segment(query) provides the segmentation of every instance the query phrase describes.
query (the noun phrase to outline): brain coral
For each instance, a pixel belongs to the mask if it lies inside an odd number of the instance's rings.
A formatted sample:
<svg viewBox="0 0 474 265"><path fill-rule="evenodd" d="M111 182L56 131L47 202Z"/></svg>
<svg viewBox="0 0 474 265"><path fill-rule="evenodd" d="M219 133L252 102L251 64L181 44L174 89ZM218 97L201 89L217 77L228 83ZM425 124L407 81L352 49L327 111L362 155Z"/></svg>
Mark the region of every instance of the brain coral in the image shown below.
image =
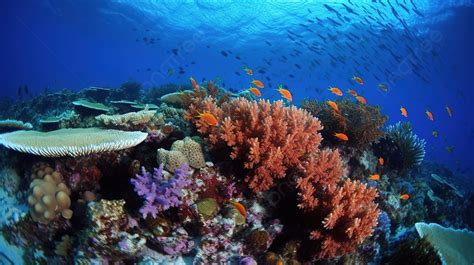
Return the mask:
<svg viewBox="0 0 474 265"><path fill-rule="evenodd" d="M60 213L64 218L69 219L72 217L73 212L69 208L71 204L70 195L70 191L63 181L62 175L48 166L39 166L34 172L32 176L34 178L30 185L30 195L28 198L28 202L31 216L33 220L43 224L47 224L55 218Z"/></svg>
<svg viewBox="0 0 474 265"><path fill-rule="evenodd" d="M194 168L201 168L205 166L205 161L203 151L200 144L189 137L185 137L183 140L179 140L174 142L172 145L171 150L174 150L179 151L187 158L189 166L193 167Z"/></svg>
<svg viewBox="0 0 474 265"><path fill-rule="evenodd" d="M187 137L182 140L175 141L172 145L171 150L169 151L161 148L157 150L157 160L158 164L164 164L165 169L171 172L174 172L176 168L180 167L183 164L187 164L193 168L201 168L205 166L205 160L202 148L201 148L200 144L189 137Z"/></svg>
<svg viewBox="0 0 474 265"><path fill-rule="evenodd" d="M0 135L0 143L6 147L17 151L47 157L82 156L95 153L119 150L129 148L139 144L147 138L147 133L137 132L128 132L116 130L105 130L97 128L78 128L74 129L64 129L47 132L29 131L18 131Z"/></svg>

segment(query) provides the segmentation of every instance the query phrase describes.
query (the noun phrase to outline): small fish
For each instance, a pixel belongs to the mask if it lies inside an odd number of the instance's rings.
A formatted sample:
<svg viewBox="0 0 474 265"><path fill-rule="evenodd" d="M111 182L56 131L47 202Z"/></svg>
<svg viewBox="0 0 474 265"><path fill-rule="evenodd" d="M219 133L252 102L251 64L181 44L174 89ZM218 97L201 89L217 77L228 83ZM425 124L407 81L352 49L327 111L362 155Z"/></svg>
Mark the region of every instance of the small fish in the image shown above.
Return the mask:
<svg viewBox="0 0 474 265"><path fill-rule="evenodd" d="M378 161L379 165L383 166L384 164L384 158L383 157L379 157Z"/></svg>
<svg viewBox="0 0 474 265"><path fill-rule="evenodd" d="M338 112L339 112L338 106L337 105L334 101L328 100L327 103L332 109Z"/></svg>
<svg viewBox="0 0 474 265"><path fill-rule="evenodd" d="M173 75L174 71L174 70L170 68L170 69L167 70L167 74L169 75Z"/></svg>
<svg viewBox="0 0 474 265"><path fill-rule="evenodd" d="M235 201L230 200L229 202L243 215L241 216L247 217L247 213L246 208L242 203Z"/></svg>
<svg viewBox="0 0 474 265"><path fill-rule="evenodd" d="M380 180L380 175L378 174L373 174L369 176L369 179L373 180L377 181L375 180Z"/></svg>
<svg viewBox="0 0 474 265"><path fill-rule="evenodd" d="M342 91L338 88L334 87L332 87L328 89L330 91L334 94L338 96L343 96L343 95Z"/></svg>
<svg viewBox="0 0 474 265"><path fill-rule="evenodd" d="M194 89L195 92L198 92L199 91L199 87L197 83L193 77L190 77L190 80Z"/></svg>
<svg viewBox="0 0 474 265"><path fill-rule="evenodd" d="M352 89L349 89L347 92L352 95L352 96L357 97L358 95L356 91Z"/></svg>
<svg viewBox="0 0 474 265"><path fill-rule="evenodd" d="M454 149L455 149L454 146L450 145L449 145L445 147L446 151L450 154L453 153Z"/></svg>
<svg viewBox="0 0 474 265"><path fill-rule="evenodd" d="M246 67L243 68L243 70L248 74L246 75L252 76L253 74L253 70L250 69Z"/></svg>
<svg viewBox="0 0 474 265"><path fill-rule="evenodd" d="M339 139L343 141L348 141L349 139L347 135L343 133L335 133L334 136Z"/></svg>
<svg viewBox="0 0 474 265"><path fill-rule="evenodd" d="M208 112L205 112L201 113L197 113L199 114L195 117L198 118L202 121L206 123L206 124L210 126L214 126L218 125L218 121L216 117L212 114Z"/></svg>
<svg viewBox="0 0 474 265"><path fill-rule="evenodd" d="M366 99L364 97L360 96L356 96L356 98L361 104L366 105L367 103Z"/></svg>
<svg viewBox="0 0 474 265"><path fill-rule="evenodd" d="M261 81L253 79L251 83L258 87L259 88L264 88L264 85Z"/></svg>
<svg viewBox="0 0 474 265"><path fill-rule="evenodd" d="M450 107L448 106L446 106L446 110L447 112L449 117L452 117L452 111Z"/></svg>
<svg viewBox="0 0 474 265"><path fill-rule="evenodd" d="M387 92L388 90L388 88L386 84L380 83L378 84L378 88L384 92Z"/></svg>
<svg viewBox="0 0 474 265"><path fill-rule="evenodd" d="M439 136L439 132L435 130L432 131L432 136L436 138Z"/></svg>
<svg viewBox="0 0 474 265"><path fill-rule="evenodd" d="M357 82L358 84L363 85L364 84L363 81L360 77L356 76L355 76L351 79Z"/></svg>
<svg viewBox="0 0 474 265"><path fill-rule="evenodd" d="M428 117L430 121L434 121L434 119L433 115L430 111L426 110L425 112Z"/></svg>
<svg viewBox="0 0 474 265"><path fill-rule="evenodd" d="M286 89L285 89L280 85L277 90L278 90L278 91L282 96L282 97L286 99L290 102L292 101L292 95L290 91Z"/></svg>
<svg viewBox="0 0 474 265"><path fill-rule="evenodd" d="M250 87L248 90L254 95L258 97L261 97L261 93L259 89L254 87Z"/></svg>
<svg viewBox="0 0 474 265"><path fill-rule="evenodd" d="M403 107L401 105L400 109L402 117L403 115L406 119L408 116L407 110Z"/></svg>
<svg viewBox="0 0 474 265"><path fill-rule="evenodd" d="M403 200L408 200L410 198L409 194L405 194L407 193L400 195L400 199Z"/></svg>

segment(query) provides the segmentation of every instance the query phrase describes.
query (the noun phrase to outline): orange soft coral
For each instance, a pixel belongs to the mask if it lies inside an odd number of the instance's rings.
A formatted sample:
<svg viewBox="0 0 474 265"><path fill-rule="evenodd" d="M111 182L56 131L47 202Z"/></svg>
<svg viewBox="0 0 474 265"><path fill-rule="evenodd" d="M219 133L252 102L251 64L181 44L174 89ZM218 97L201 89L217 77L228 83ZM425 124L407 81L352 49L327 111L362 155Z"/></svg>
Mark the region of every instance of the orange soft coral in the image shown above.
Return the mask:
<svg viewBox="0 0 474 265"><path fill-rule="evenodd" d="M314 185L308 182L304 185L299 185L299 190L300 202L299 207L303 209L305 217L304 220L312 220L306 224L310 231L310 240L314 242L312 245L312 253L317 259L330 258L352 252L366 238L371 235L376 224L380 210L374 200L378 195L376 189L367 186L358 181L345 180L342 184L330 184L325 187L318 185ZM317 198L316 203L311 199L309 193L313 193L314 198Z"/></svg>
<svg viewBox="0 0 474 265"><path fill-rule="evenodd" d="M321 140L319 132L322 128L318 119L310 115L307 111L299 109L293 106L285 108L282 101L270 102L265 100L255 101L240 98L223 103L220 107L209 97L203 100L195 101L188 109L185 118L193 122L209 144L211 149L218 149L222 151L227 151L230 158L241 163L243 168L247 170L245 180L249 183L249 187L255 192L268 190L272 185L275 179L283 178L289 169L298 168L304 159L317 151ZM218 118L220 125L211 127L192 117L199 111L208 111Z"/></svg>

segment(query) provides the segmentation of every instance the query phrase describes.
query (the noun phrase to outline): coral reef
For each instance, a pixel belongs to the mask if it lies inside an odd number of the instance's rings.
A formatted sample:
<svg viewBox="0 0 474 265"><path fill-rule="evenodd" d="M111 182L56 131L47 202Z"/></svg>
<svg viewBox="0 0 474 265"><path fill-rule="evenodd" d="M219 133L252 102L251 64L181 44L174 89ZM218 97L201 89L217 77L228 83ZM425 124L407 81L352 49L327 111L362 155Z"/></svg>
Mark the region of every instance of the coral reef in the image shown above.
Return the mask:
<svg viewBox="0 0 474 265"><path fill-rule="evenodd" d="M415 228L421 238L426 238L437 251L440 256L444 264L472 264L474 261L474 253L471 248L474 244L474 232L464 229L460 230L460 229L447 228L435 223L428 224L424 223L416 223Z"/></svg>
<svg viewBox="0 0 474 265"><path fill-rule="evenodd" d="M373 145L374 152L377 157L384 157L386 164L392 168L402 172L406 172L412 169L413 167L418 165L422 162L425 155L425 148L426 142L413 133L411 126L408 122L403 123L399 122L395 124L387 127L385 136L378 142Z"/></svg>
<svg viewBox="0 0 474 265"><path fill-rule="evenodd" d="M92 102L84 99L80 99L80 100L73 101L72 103L75 107L76 112L81 115L86 116L93 116L109 112L111 109L103 104L95 102Z"/></svg>
<svg viewBox="0 0 474 265"><path fill-rule="evenodd" d="M162 115L155 115L157 111L143 110L142 111L134 112L118 115L107 115L103 114L95 117L101 127L112 128L130 131L140 131L148 127L156 127L162 125L164 122Z"/></svg>
<svg viewBox="0 0 474 265"><path fill-rule="evenodd" d="M284 177L289 169L298 167L306 156L316 151L321 140L321 136L318 132L321 128L319 121L307 112L293 107L284 107L282 101L270 102L262 100L255 102L240 98L225 103L220 107L209 97L203 101L195 101L185 114L186 119L194 123L198 131L203 135L211 150L218 150L225 153L234 161L240 163L245 170L245 180L251 189L256 192L268 190L273 184L275 179L280 179ZM209 112L216 116L220 122L220 126L211 126L199 119L195 118L198 112Z"/></svg>
<svg viewBox="0 0 474 265"><path fill-rule="evenodd" d="M8 119L6 120L0 120L0 132L9 132L17 130L29 130L33 129L33 128L32 124L28 123L25 123L21 121Z"/></svg>
<svg viewBox="0 0 474 265"><path fill-rule="evenodd" d="M118 261L120 260L131 259L144 249L146 239L141 238L137 235L127 233L128 219L124 208L125 200L119 200L111 201L102 199L98 202L93 202L88 205L87 214L90 225L83 235L88 239L81 244L89 244L94 247L93 253L87 253L88 256ZM86 246L82 246L83 250L90 250Z"/></svg>
<svg viewBox="0 0 474 265"><path fill-rule="evenodd" d="M388 116L381 114L379 107L362 104L359 104L346 98L335 101L340 111L336 111L325 102L307 99L301 103L301 107L309 112L320 120L324 128L321 132L324 140L322 145L334 146L338 146L343 143L333 136L336 133L344 133L350 139L342 144L361 150L368 147L374 141L383 135L383 128Z"/></svg>
<svg viewBox="0 0 474 265"><path fill-rule="evenodd" d="M43 224L47 224L53 220L59 213L63 218L70 219L72 216L73 212L70 208L71 204L70 191L65 184L61 174L50 167L45 165L38 165L33 169L32 178L33 179L30 185L30 196L28 197L28 201L30 210L30 214L33 220Z"/></svg>
<svg viewBox="0 0 474 265"><path fill-rule="evenodd" d="M320 188L316 188L312 185L298 185L301 190L301 201L298 207L302 208L307 216L307 220L311 220L311 224L310 240L315 241L313 250L319 259L334 257L354 251L356 246L361 243L367 237L371 235L376 224L379 213L379 210L373 199L377 196L377 191L357 181L345 180L340 187L336 184L330 184L326 186L327 190ZM308 193L312 193L315 198L308 198Z"/></svg>
<svg viewBox="0 0 474 265"><path fill-rule="evenodd" d="M157 150L157 160L158 164L164 164L166 170L173 172L182 164L187 164L193 168L201 168L205 166L205 161L203 152L200 144L189 137L187 137L182 140L175 141L172 145L170 151L161 148Z"/></svg>
<svg viewBox="0 0 474 265"><path fill-rule="evenodd" d="M19 131L0 135L0 143L6 147L17 151L27 153L48 157L81 156L94 153L125 149L138 145L147 137L147 133L137 132L128 132L116 130L105 130L97 128L79 128L75 129L63 129L49 132L27 131Z"/></svg>
<svg viewBox="0 0 474 265"><path fill-rule="evenodd" d="M28 121L37 128L61 130L46 132L11 132L0 135L0 142L10 149L0 154L0 174L1 246L0 261L33 264L281 264L441 264L436 251L427 240L417 238L413 225L421 220L453 227L473 226L472 208L474 197L456 174L436 163L420 163L424 153L424 142L415 135L407 125L400 124L388 127L386 134L381 129L386 119L377 107L356 103L346 99L336 101L339 111L329 107L327 103L310 100L303 101L304 109L277 101L256 100L247 92L231 94L210 81L199 84L192 79L191 85L166 85L143 92L139 83L130 82L117 89L91 87L78 92L62 91L1 107L0 117ZM73 111L75 101L105 107L109 111L81 110ZM350 139L344 145L332 135L336 132L346 133ZM19 246L23 258L4 250ZM202 118L204 112L213 122ZM98 129L98 126L122 130ZM46 128L50 120L54 127Z"/></svg>
<svg viewBox="0 0 474 265"><path fill-rule="evenodd" d="M158 213L166 210L172 207L176 207L183 203L183 189L190 185L190 180L188 179L189 171L187 164L183 164L175 170L173 178L166 180L163 177L163 164L161 164L159 168L155 168L153 174L146 172L144 168L142 168L142 175L137 175L136 179L132 179L131 181L137 194L145 199L145 205L139 210L145 220L148 215L154 216L152 218L156 218Z"/></svg>

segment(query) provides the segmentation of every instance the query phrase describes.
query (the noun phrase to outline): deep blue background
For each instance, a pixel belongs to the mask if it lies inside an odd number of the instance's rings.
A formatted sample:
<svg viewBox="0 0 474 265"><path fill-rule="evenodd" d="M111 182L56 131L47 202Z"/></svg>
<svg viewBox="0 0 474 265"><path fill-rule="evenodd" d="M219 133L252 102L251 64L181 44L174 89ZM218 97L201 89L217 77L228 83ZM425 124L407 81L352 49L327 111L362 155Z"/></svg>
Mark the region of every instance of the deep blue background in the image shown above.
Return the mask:
<svg viewBox="0 0 474 265"><path fill-rule="evenodd" d="M440 38L426 49L436 51L440 56L423 65L429 72L430 83L423 82L413 74L405 74L391 86L388 94L377 89L377 81L370 77L364 78L365 84L362 88L349 81L353 74L340 64L340 72L337 67L327 68L323 59L320 72L330 72L330 78L321 78L318 69L294 69L294 63L305 64L305 59L313 54L307 54L284 63L274 60L272 66L263 67L263 60L277 57L302 47L292 45L286 38L286 30L298 32L301 28L292 24L290 19L306 19L297 13L303 9L310 17L314 14L306 12L306 7L289 11L274 18L275 24L264 25L270 30L261 32L258 23L252 24L255 19L244 17L245 11L235 11L239 19L232 28L218 28L224 11L214 10L208 6L197 5L198 12L176 5L159 14L173 14L178 22L180 14L191 22L205 17L216 24L175 25L163 16L149 17L128 5L113 3L109 1L32 1L2 1L0 11L1 28L0 55L0 71L1 97L16 97L17 86L27 84L33 94L42 92L46 86L51 91L67 88L76 90L90 86L107 86L116 87L128 80L136 80L147 85L158 85L170 82L186 82L191 75L198 79L221 79L227 88L242 90L248 88L249 77L244 75L241 68L245 66L264 69L272 77L273 88L280 83L287 85L294 94L295 104L307 96L325 100L335 97L325 90L331 85L346 89L352 87L365 96L370 104L379 104L390 118L388 125L403 119L399 111L401 104L408 109L410 121L416 133L427 140L427 158L445 163L462 174L472 175L474 160L472 153L474 134L473 119L474 81L473 5L468 1L457 7L444 7L432 12L443 18L423 23L423 27L439 34ZM262 91L267 99L278 99L278 94L274 90ZM328 41L320 46L336 53L339 48L332 45L332 41ZM271 53L265 40L279 46L279 54ZM361 50L353 56L374 57L373 51ZM143 42L143 37L152 37L161 39L152 45ZM434 113L435 121L429 122L424 113L428 109ZM452 108L454 116L449 119L445 109L446 104ZM221 50L232 50L232 55L228 57L221 56ZM445 151L445 147L452 145L456 150L451 154ZM170 67L175 73L169 76L163 73ZM432 135L432 130L437 130L441 136L435 139ZM179 56L173 56L172 48L179 48ZM176 74L180 65L186 72L181 75ZM230 58L236 55L242 57L241 61ZM288 79L288 73L295 75L295 79ZM402 38L394 47L403 44ZM213 20L212 15L221 16Z"/></svg>

